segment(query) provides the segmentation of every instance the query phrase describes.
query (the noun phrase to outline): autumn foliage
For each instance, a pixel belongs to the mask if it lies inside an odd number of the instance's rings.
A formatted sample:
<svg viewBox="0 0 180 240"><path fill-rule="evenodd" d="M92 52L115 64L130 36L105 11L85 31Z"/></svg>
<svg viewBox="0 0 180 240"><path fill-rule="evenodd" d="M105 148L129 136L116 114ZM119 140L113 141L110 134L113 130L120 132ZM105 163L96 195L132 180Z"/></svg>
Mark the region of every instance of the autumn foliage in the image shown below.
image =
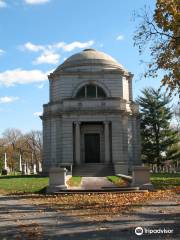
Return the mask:
<svg viewBox="0 0 180 240"><path fill-rule="evenodd" d="M169 190L162 191L158 190L160 191L151 192L123 193L107 193L99 194L101 193L78 194L66 194L41 196L33 198L27 199L28 203L35 204L41 207L41 211L49 209L55 209L56 211L60 211L68 215L83 217L95 220L102 220L106 219L115 215L121 214L127 211L132 210L132 208L145 203L146 201L167 198L165 199L171 198L175 195L175 191Z"/></svg>
<svg viewBox="0 0 180 240"><path fill-rule="evenodd" d="M180 7L179 0L156 0L156 6L154 12L151 14L149 9L144 9L143 14L137 14L136 18L141 20L137 29L134 36L134 42L135 46L138 46L140 53L143 53L147 45L150 51L151 60L148 64L148 68L144 75L147 77L157 77L160 71L163 76L161 80L162 86L165 86L166 90L172 95L172 92L180 94L180 43Z"/></svg>

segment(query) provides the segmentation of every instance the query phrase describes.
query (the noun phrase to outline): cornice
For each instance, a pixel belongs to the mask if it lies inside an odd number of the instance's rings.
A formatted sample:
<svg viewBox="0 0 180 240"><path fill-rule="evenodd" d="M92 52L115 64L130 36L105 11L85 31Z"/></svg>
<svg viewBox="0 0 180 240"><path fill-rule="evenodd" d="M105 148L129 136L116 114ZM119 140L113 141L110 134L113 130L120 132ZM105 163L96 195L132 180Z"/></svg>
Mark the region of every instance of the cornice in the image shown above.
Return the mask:
<svg viewBox="0 0 180 240"><path fill-rule="evenodd" d="M80 76L84 75L82 76L91 75L104 75L109 74L125 76L129 78L132 78L133 76L134 75L129 72L126 72L120 69L110 70L105 70L105 69L101 71L84 71L80 70L68 71L59 70L58 72L54 72L49 74L48 77L48 78L50 81L54 80L59 77L62 76L72 76L72 75L76 76Z"/></svg>

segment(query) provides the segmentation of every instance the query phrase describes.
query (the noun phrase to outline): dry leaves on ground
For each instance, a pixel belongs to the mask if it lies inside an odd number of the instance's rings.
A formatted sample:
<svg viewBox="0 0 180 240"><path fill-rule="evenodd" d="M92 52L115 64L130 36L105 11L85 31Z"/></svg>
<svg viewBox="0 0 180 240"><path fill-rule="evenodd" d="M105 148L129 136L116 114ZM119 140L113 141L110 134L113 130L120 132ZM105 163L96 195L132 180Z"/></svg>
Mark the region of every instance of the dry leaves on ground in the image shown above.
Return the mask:
<svg viewBox="0 0 180 240"><path fill-rule="evenodd" d="M130 210L132 207L140 205L150 200L158 200L166 198L166 199L171 198L175 195L175 192L171 190L165 190L163 191L152 192L136 193L107 193L99 194L95 193L85 194L68 194L40 196L34 200L33 197L27 200L30 201L31 204L36 203L36 205L43 207L45 209L49 208L54 209L57 211L60 211L68 215L75 216L90 218L98 220L106 219L113 216Z"/></svg>
<svg viewBox="0 0 180 240"><path fill-rule="evenodd" d="M33 239L39 240L43 239L43 230L41 226L39 224L35 223L30 223L26 224L20 221L18 226L18 230L19 234L16 235L16 240L26 239L31 240L35 240Z"/></svg>

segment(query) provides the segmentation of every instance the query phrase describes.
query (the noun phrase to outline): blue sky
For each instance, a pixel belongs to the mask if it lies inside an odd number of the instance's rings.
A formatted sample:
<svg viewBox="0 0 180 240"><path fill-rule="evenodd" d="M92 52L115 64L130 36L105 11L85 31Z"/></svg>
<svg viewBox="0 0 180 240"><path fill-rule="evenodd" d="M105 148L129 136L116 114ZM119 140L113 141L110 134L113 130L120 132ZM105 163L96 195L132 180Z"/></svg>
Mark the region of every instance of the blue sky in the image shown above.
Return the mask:
<svg viewBox="0 0 180 240"><path fill-rule="evenodd" d="M107 53L116 59L130 71L134 74L134 81L133 85L134 97L136 97L144 87L149 86L159 87L159 80L140 80L140 76L143 71L145 66L140 64L141 55L139 56L137 48L134 48L132 39L136 24L132 19L133 11L138 10L145 5L149 5L153 10L155 2L154 0L60 0L0 0L0 134L7 128L18 128L25 132L35 129L41 129L41 121L37 115L42 111L42 105L48 102L49 95L47 75L50 72L71 55L88 47L96 48L96 49Z"/></svg>

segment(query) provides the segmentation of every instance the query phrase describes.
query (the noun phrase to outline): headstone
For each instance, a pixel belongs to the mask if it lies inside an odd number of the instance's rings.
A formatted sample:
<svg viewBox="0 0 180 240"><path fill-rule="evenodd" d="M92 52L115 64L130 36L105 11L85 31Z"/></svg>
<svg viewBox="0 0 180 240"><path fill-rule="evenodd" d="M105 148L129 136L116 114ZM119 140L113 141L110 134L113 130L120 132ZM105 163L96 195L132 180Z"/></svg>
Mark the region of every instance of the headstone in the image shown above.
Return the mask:
<svg viewBox="0 0 180 240"><path fill-rule="evenodd" d="M36 164L34 162L33 167L33 174L37 174L36 168Z"/></svg>
<svg viewBox="0 0 180 240"><path fill-rule="evenodd" d="M42 172L42 165L40 161L38 163L38 172Z"/></svg>
<svg viewBox="0 0 180 240"><path fill-rule="evenodd" d="M28 162L26 164L26 174L29 175L30 175L30 170Z"/></svg>
<svg viewBox="0 0 180 240"><path fill-rule="evenodd" d="M22 157L20 153L19 160L19 171L22 172Z"/></svg>
<svg viewBox="0 0 180 240"><path fill-rule="evenodd" d="M27 174L26 169L26 163L25 163L23 164L22 165L22 174L25 175Z"/></svg>
<svg viewBox="0 0 180 240"><path fill-rule="evenodd" d="M151 190L153 189L153 185L150 182L150 172L148 167L142 166L134 166L132 173L132 184L130 185L140 187L140 189L147 189Z"/></svg>
<svg viewBox="0 0 180 240"><path fill-rule="evenodd" d="M64 168L56 167L54 167L50 169L49 176L49 185L47 189L47 193L52 193L57 192L61 190L63 190L67 188L66 183L66 174L67 170Z"/></svg>
<svg viewBox="0 0 180 240"><path fill-rule="evenodd" d="M2 173L3 175L7 175L10 171L10 170L7 164L7 155L5 151L4 156L4 167Z"/></svg>
<svg viewBox="0 0 180 240"><path fill-rule="evenodd" d="M7 169L7 155L5 151L4 158L4 169Z"/></svg>

